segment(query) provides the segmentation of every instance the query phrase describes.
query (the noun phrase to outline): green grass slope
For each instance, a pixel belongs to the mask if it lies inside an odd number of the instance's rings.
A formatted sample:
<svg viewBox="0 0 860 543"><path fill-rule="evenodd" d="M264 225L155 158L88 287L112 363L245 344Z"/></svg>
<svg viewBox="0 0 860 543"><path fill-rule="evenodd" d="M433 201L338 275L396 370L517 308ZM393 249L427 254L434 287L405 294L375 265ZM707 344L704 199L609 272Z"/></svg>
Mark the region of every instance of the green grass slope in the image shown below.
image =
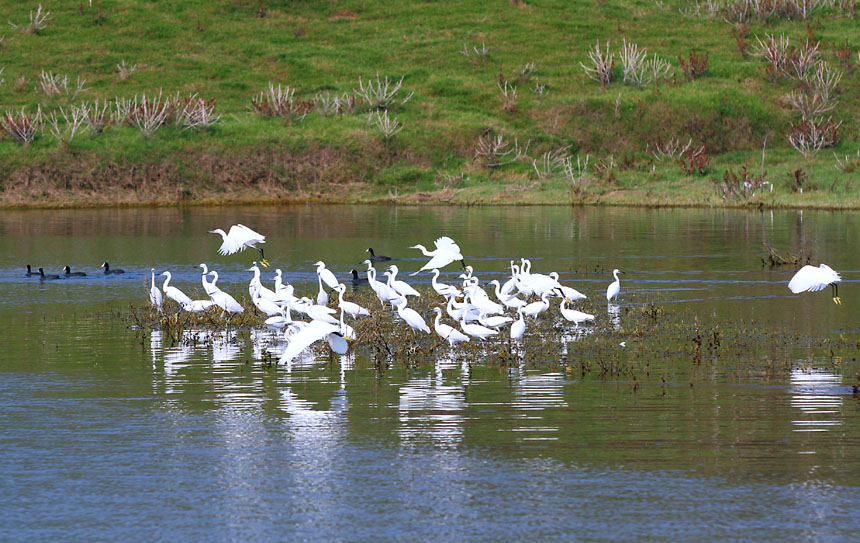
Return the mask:
<svg viewBox="0 0 860 543"><path fill-rule="evenodd" d="M4 135L0 143L0 205L77 205L288 200L541 203L594 202L644 205L744 205L860 207L858 136L860 91L858 27L853 0L830 2L805 17L778 0L765 16L739 16L740 1L698 5L674 0L404 2L248 0L95 0L42 2L49 16L39 31L26 28L39 2L14 2L0 6L0 20L9 22L0 47L0 110ZM146 137L122 114L98 136L82 126L72 138L68 125L73 107L107 101L112 111L116 100L158 96L183 99L194 95L214 102L219 122L207 129L185 129L172 117ZM796 53L807 43L820 43L813 59L842 77L828 95L828 110L812 116L805 125L785 95L813 96L814 80L770 71L758 47L770 37L786 37ZM624 40L671 64L660 82L638 86L623 82L621 51ZM306 115L267 118L256 113L251 104L270 83L295 90L294 106ZM803 155L790 145L788 135L800 127L824 127L840 123L821 150ZM403 83L387 111L368 104L356 94L361 84L386 80ZM581 64L592 66L588 54L597 42L615 56L610 83L604 87L588 77ZM13 122L41 109L43 125L28 145L8 134ZM68 90L49 97L39 81L41 73L68 76ZM353 97L354 107L329 115L320 112L323 97ZM689 63L691 52L709 58L703 74L688 79L678 57ZM689 150L681 159L654 151L675 145ZM383 112L401 131L385 135ZM136 68L125 80L117 64ZM50 130L52 113L61 137ZM86 82L76 94L78 77Z"/></svg>

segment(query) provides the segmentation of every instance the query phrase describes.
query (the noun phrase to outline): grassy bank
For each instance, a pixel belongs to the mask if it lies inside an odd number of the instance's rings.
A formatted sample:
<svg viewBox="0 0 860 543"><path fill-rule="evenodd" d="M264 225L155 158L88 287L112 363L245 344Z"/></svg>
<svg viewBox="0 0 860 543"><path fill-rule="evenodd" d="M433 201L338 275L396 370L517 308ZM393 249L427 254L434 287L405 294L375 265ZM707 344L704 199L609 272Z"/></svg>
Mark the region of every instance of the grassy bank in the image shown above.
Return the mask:
<svg viewBox="0 0 860 543"><path fill-rule="evenodd" d="M96 0L90 3L43 2L44 23L29 25L38 3L0 6L0 20L12 21L0 46L0 104L5 114L0 151L0 206L64 206L295 201L370 201L480 203L591 203L637 205L750 205L860 208L860 149L860 78L853 2L846 0L804 15L787 2L767 14L740 10L738 2L723 2L717 11L676 1L521 2L292 2L272 0L191 0L179 3ZM621 54L624 42L647 49L650 68L625 74ZM592 78L596 43L615 60L604 85ZM36 121L41 110L41 124L26 145L11 135L10 125ZM386 86L391 97L362 97L362 88ZM786 39L782 65L765 57ZM85 110L94 130L83 119L75 132L74 114ZM199 110L218 121L209 126L195 117ZM270 85L286 94L280 101L266 92ZM146 120L165 103L164 118ZM97 111L104 111L104 128L99 131Z"/></svg>

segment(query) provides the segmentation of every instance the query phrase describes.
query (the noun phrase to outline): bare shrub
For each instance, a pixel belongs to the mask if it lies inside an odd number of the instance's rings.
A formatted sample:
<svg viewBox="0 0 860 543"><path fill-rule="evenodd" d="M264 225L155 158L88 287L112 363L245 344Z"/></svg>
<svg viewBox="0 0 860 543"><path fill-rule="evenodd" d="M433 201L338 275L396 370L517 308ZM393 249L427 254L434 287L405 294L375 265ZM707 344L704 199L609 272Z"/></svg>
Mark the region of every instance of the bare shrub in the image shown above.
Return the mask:
<svg viewBox="0 0 860 543"><path fill-rule="evenodd" d="M18 30L26 34L36 34L43 30L47 27L47 22L50 18L50 11L43 11L43 7L40 3L35 13L31 10L29 14L30 21L29 24L23 26L19 26L9 21L9 25Z"/></svg>
<svg viewBox="0 0 860 543"><path fill-rule="evenodd" d="M588 175L589 155L583 160L578 153L575 167L572 161L572 157L567 157L563 162L563 172L568 184L571 198L581 198L590 182Z"/></svg>
<svg viewBox="0 0 860 543"><path fill-rule="evenodd" d="M494 168L517 161L524 155L528 147L528 142L524 148L520 147L516 138L512 148L509 142L505 140L503 134L492 135L491 131L486 131L479 138L475 146L474 155L475 159L480 160L487 168Z"/></svg>
<svg viewBox="0 0 860 543"><path fill-rule="evenodd" d="M657 56L656 52L652 57L645 62L646 83L653 83L656 87L659 83L659 81L667 76L672 65L666 60Z"/></svg>
<svg viewBox="0 0 860 543"><path fill-rule="evenodd" d="M313 101L315 110L323 116L328 117L344 113L351 113L355 106L355 99L353 95L349 93L344 93L340 95L327 92L315 94Z"/></svg>
<svg viewBox="0 0 860 543"><path fill-rule="evenodd" d="M368 125L373 125L381 132L386 142L388 142L403 129L403 125L396 119L389 117L388 111L383 110L368 113Z"/></svg>
<svg viewBox="0 0 860 543"><path fill-rule="evenodd" d="M712 180L718 194L725 200L745 201L751 199L759 189L771 184L766 179L767 171L758 176L749 173L747 169L746 165L742 165L738 173L736 173L731 169L724 171L723 180Z"/></svg>
<svg viewBox="0 0 860 543"><path fill-rule="evenodd" d="M396 97L401 88L404 77L403 76L395 84L386 77L382 80L377 72L375 80L369 79L366 83L359 77L359 89L353 91L357 96L362 99L371 110L391 110L395 108L406 104L413 97L414 92L410 94L398 101Z"/></svg>
<svg viewBox="0 0 860 543"><path fill-rule="evenodd" d="M117 64L116 66L118 70L120 79L124 81L129 79L130 77L137 68L137 64L127 66L124 59L122 59L120 64Z"/></svg>
<svg viewBox="0 0 860 543"><path fill-rule="evenodd" d="M832 117L826 119L820 118L816 120L807 119L793 124L788 135L788 140L792 147L804 156L808 158L816 155L822 148L831 147L837 144L840 139L839 129L843 122L833 122Z"/></svg>
<svg viewBox="0 0 860 543"><path fill-rule="evenodd" d="M0 78L0 86L2 86L4 82L5 84L5 79L1 77ZM2 76L2 74L5 69L5 67L0 67L0 76Z"/></svg>
<svg viewBox="0 0 860 543"><path fill-rule="evenodd" d="M109 102L105 101L100 105L98 100L90 104L83 103L81 106L81 111L85 122L91 133L98 135L102 133L113 121L110 116Z"/></svg>
<svg viewBox="0 0 860 543"><path fill-rule="evenodd" d="M546 84L543 84L536 81L532 92L537 95L540 99L544 98L549 92Z"/></svg>
<svg viewBox="0 0 860 543"><path fill-rule="evenodd" d="M811 70L818 62L818 50L821 42L811 43L808 39L798 48L791 48L787 61L788 67L796 78L800 80L806 80Z"/></svg>
<svg viewBox="0 0 860 543"><path fill-rule="evenodd" d="M778 39L773 34L766 34L766 38L763 42L757 35L756 39L758 46L754 48L752 55L763 57L768 64L767 72L771 80L775 79L777 75L786 73L789 50L789 40L785 35L781 34Z"/></svg>
<svg viewBox="0 0 860 543"><path fill-rule="evenodd" d="M153 133L167 122L173 105L169 99L163 99L160 91L157 96L152 96L148 97L143 93L139 99L137 95L125 106L126 116L126 123L137 128L145 138L150 137Z"/></svg>
<svg viewBox="0 0 860 543"><path fill-rule="evenodd" d="M526 82L531 79L534 73L536 66L534 62L527 62L520 70L517 79L520 83Z"/></svg>
<svg viewBox="0 0 860 543"><path fill-rule="evenodd" d="M20 144L27 146L32 142L42 125L42 114L41 107L37 106L36 114L29 115L23 107L19 115L11 111L6 110L2 123L2 130Z"/></svg>
<svg viewBox="0 0 860 543"><path fill-rule="evenodd" d="M710 170L710 158L704 145L698 148L687 148L685 152L679 157L678 162L683 172L688 175L698 174L699 175L704 175Z"/></svg>
<svg viewBox="0 0 860 543"><path fill-rule="evenodd" d="M77 76L75 86L70 86L69 76L61 74L56 74L42 70L39 77L39 88L46 96L51 97L63 94L71 99L75 99L79 93L86 89L84 87L86 80Z"/></svg>
<svg viewBox="0 0 860 543"><path fill-rule="evenodd" d="M500 93L500 97L503 109L507 112L511 113L516 111L517 103L517 89L513 85L509 85L506 80L503 85L501 82L497 83Z"/></svg>
<svg viewBox="0 0 860 543"><path fill-rule="evenodd" d="M312 102L303 102L295 98L295 89L288 86L283 87L279 84L276 88L272 83L269 83L268 88L260 93L259 97L251 99L252 108L258 114L266 118L285 117L291 121L301 121L307 114L312 106Z"/></svg>
<svg viewBox="0 0 860 543"><path fill-rule="evenodd" d="M61 143L65 144L71 142L84 124L85 120L82 109L74 106L70 106L68 114L63 108L59 108L59 116L56 112L49 115L47 121L50 133ZM59 117L63 119L63 124L60 128Z"/></svg>
<svg viewBox="0 0 860 543"><path fill-rule="evenodd" d="M548 151L543 154L540 160L536 159L532 161L533 167L539 179L544 180L562 174L564 170L565 161L570 158L569 150L571 145L567 145L554 150Z"/></svg>
<svg viewBox="0 0 860 543"><path fill-rule="evenodd" d="M681 139L675 136L669 138L665 143L658 134L656 141L653 145L654 150L651 153L657 161L661 161L665 158L676 160L680 159L692 146L692 138L689 138L687 143L683 143Z"/></svg>
<svg viewBox="0 0 860 543"><path fill-rule="evenodd" d="M609 53L609 41L606 42L605 52L601 52L599 40L591 51L591 48L588 53L588 57L591 62L591 66L587 66L580 61L580 65L583 69L589 78L599 83L603 89L610 84L611 80L612 71L614 67L614 54Z"/></svg>
<svg viewBox="0 0 860 543"><path fill-rule="evenodd" d="M195 93L184 99L179 101L179 107L176 108L176 118L175 122L177 126L181 126L184 130L205 130L220 122L221 116L214 113L215 105L215 99L213 98L206 100Z"/></svg>
<svg viewBox="0 0 860 543"><path fill-rule="evenodd" d="M860 150L858 150L855 156L845 155L841 160L834 152L834 157L836 161L835 168L846 173L860 172Z"/></svg>
<svg viewBox="0 0 860 543"><path fill-rule="evenodd" d="M464 43L463 48L461 52L471 63L476 65L484 62L484 60L489 56L490 48L482 41L480 48L474 45L471 49Z"/></svg>
<svg viewBox="0 0 860 543"><path fill-rule="evenodd" d="M647 50L643 48L641 50L637 44L627 42L624 37L621 52L619 56L621 64L624 83L632 84L640 89L646 81L646 68Z"/></svg>
<svg viewBox="0 0 860 543"><path fill-rule="evenodd" d="M823 114L835 108L836 104L836 100L827 100L819 92L808 92L800 90L791 92L784 97L783 103L788 107L801 116L801 120L805 121L819 117Z"/></svg>

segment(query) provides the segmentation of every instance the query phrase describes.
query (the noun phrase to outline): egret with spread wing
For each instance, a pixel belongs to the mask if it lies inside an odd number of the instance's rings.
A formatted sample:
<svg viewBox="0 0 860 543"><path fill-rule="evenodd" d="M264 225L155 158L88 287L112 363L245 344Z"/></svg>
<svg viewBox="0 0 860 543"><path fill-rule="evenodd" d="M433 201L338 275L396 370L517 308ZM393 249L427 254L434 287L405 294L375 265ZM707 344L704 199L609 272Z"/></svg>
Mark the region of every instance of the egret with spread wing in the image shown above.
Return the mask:
<svg viewBox="0 0 860 543"><path fill-rule="evenodd" d="M257 249L260 253L260 264L267 267L269 266L269 262L265 259L263 249L256 246L265 242L265 236L241 224L237 224L230 227L229 233L225 232L221 229L210 230L209 233L215 233L221 235L223 242L218 251L220 255L230 255L242 251L247 248L252 248Z"/></svg>

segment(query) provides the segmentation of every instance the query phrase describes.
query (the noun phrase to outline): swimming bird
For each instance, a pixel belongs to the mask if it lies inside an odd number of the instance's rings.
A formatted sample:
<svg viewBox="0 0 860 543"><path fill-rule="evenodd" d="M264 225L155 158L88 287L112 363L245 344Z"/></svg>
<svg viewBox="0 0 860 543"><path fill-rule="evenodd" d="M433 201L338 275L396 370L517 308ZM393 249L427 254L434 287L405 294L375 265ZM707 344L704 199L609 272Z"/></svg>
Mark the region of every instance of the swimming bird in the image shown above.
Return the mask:
<svg viewBox="0 0 860 543"><path fill-rule="evenodd" d="M838 288L837 283L841 281L840 275L827 265L822 263L818 268L808 265L803 266L792 278L787 287L794 293L819 291L830 285L832 292L832 298L835 304L841 304L841 300L838 295Z"/></svg>
<svg viewBox="0 0 860 543"><path fill-rule="evenodd" d="M408 326L414 330L420 330L430 334L430 330L426 323L417 311L407 307L407 301L404 295L395 299L391 303L395 307L400 318L406 322Z"/></svg>
<svg viewBox="0 0 860 543"><path fill-rule="evenodd" d="M378 255L375 254L373 248L367 248L366 251L370 254L370 258L371 262L377 262L392 261L392 258L388 256Z"/></svg>
<svg viewBox="0 0 860 543"><path fill-rule="evenodd" d="M418 270L410 275L416 275L422 271L441 268L455 261L459 261L464 268L466 267L463 256L459 247L450 237L440 237L435 242L436 249L433 251L429 251L421 244L409 247L421 250L425 256L430 256L431 260Z"/></svg>
<svg viewBox="0 0 860 543"><path fill-rule="evenodd" d="M125 273L123 269L110 269L108 262L104 261L100 268L103 268L104 272L105 275L114 274L120 274Z"/></svg>
<svg viewBox="0 0 860 543"><path fill-rule="evenodd" d="M342 298L346 289L346 284L339 284L335 289L338 293L338 298L339 302L338 305L342 311L354 318L361 315L370 316L369 310L353 302L346 301Z"/></svg>
<svg viewBox="0 0 860 543"><path fill-rule="evenodd" d="M354 268L349 271L352 275L352 284L355 289L360 285L369 283L367 277L359 277L359 272Z"/></svg>
<svg viewBox="0 0 860 543"><path fill-rule="evenodd" d="M65 266L64 267L64 275L67 277L83 277L87 275L85 272L71 272L71 268L67 265Z"/></svg>
<svg viewBox="0 0 860 543"><path fill-rule="evenodd" d="M252 248L257 249L260 253L260 264L268 268L269 264L265 258L263 249L256 246L265 242L265 236L241 224L230 226L229 234L221 229L210 230L209 233L219 234L222 238L223 242L218 251L220 255L230 255L242 251L247 248Z"/></svg>
<svg viewBox="0 0 860 543"><path fill-rule="evenodd" d="M178 303L181 306L192 303L192 299L175 287L168 284L172 278L171 272L165 271L160 275L167 276L163 284L162 288L164 295Z"/></svg>
<svg viewBox="0 0 860 543"><path fill-rule="evenodd" d="M56 280L60 279L59 275L52 274L47 276L44 272L43 268L39 267L39 273L40 281L52 280Z"/></svg>
<svg viewBox="0 0 860 543"><path fill-rule="evenodd" d="M470 341L469 337L451 326L440 322L441 321L442 309L438 307L432 308L436 315L434 323L434 328L437 334L449 343L450 346L454 346L457 342L466 342Z"/></svg>
<svg viewBox="0 0 860 543"><path fill-rule="evenodd" d="M607 301L611 301L614 299L616 299L620 291L620 281L618 277L619 272L621 274L625 273L617 269L613 269L613 274L615 281L608 286L606 294Z"/></svg>
<svg viewBox="0 0 860 543"><path fill-rule="evenodd" d="M27 271L25 275L27 277L39 276L40 274L37 272L31 270L31 265L28 264L26 265Z"/></svg>
<svg viewBox="0 0 860 543"><path fill-rule="evenodd" d="M151 268L151 286L149 292L149 298L152 306L156 308L160 313L163 309L163 299L162 292L158 288L155 282L154 275L155 268Z"/></svg>
<svg viewBox="0 0 860 543"><path fill-rule="evenodd" d="M580 323L590 321L594 321L594 315L585 313L574 309L567 308L566 303L573 303L567 297L563 298L559 308L562 315L565 319L574 323L577 328Z"/></svg>

